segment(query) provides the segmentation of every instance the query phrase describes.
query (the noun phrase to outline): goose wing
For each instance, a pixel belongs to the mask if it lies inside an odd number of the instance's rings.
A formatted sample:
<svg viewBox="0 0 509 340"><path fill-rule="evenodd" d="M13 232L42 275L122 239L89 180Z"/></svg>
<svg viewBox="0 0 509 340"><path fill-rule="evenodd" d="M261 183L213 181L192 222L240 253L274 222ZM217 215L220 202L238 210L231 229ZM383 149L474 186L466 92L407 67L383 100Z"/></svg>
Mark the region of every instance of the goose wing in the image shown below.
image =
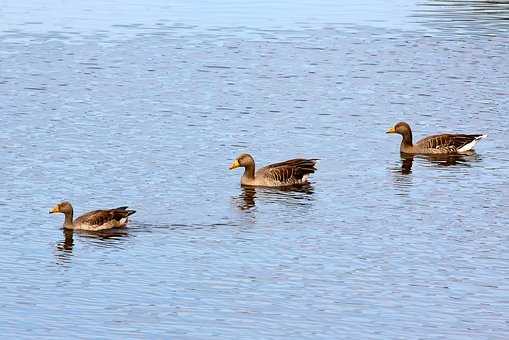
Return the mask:
<svg viewBox="0 0 509 340"><path fill-rule="evenodd" d="M293 159L287 161L273 164L263 167L257 172L257 176L262 176L267 180L275 184L289 185L304 184L307 180L307 176L315 172L317 167L315 167L317 159Z"/></svg>
<svg viewBox="0 0 509 340"><path fill-rule="evenodd" d="M486 135L478 134L442 134L436 135L429 136L418 141L416 144L417 147L425 149L433 149L439 151L458 152L470 150L477 142L479 140L487 136ZM470 148L468 148L468 144L472 144Z"/></svg>
<svg viewBox="0 0 509 340"><path fill-rule="evenodd" d="M93 226L99 226L111 224L114 225L121 223L129 216L135 213L135 210L130 210L125 207L120 207L112 209L104 210L97 210L89 212L81 216L76 219L75 224L81 224Z"/></svg>

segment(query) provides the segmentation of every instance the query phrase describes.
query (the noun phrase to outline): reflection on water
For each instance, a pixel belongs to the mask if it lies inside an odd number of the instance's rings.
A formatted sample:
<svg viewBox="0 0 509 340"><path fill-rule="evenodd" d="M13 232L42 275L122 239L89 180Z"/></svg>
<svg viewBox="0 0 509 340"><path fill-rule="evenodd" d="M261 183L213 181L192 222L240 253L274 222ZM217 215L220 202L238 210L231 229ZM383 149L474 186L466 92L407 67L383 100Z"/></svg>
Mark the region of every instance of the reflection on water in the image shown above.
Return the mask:
<svg viewBox="0 0 509 340"><path fill-rule="evenodd" d="M97 231L84 231L79 230L75 232L82 237L87 237L94 240L99 240L104 242L98 242L98 243L106 246L111 243L105 241L116 241L129 236L128 228L115 228L113 229Z"/></svg>
<svg viewBox="0 0 509 340"><path fill-rule="evenodd" d="M244 186L241 188L242 192L238 197L238 207L242 210L248 210L256 206L255 205L256 189L253 187L248 187Z"/></svg>
<svg viewBox="0 0 509 340"><path fill-rule="evenodd" d="M57 263L63 264L68 262L72 256L75 243L74 239L75 235L83 239L83 241L88 242L101 247L117 247L123 240L130 236L127 228L117 228L109 230L96 231L72 230L62 228L63 234L63 240L57 243L56 250Z"/></svg>
<svg viewBox="0 0 509 340"><path fill-rule="evenodd" d="M393 166L390 169L393 175L392 178L394 187L398 189L398 195L404 196L408 194L408 190L412 185L412 176L408 176L412 173L412 168L414 160L414 157L401 154L401 163L398 162Z"/></svg>
<svg viewBox="0 0 509 340"><path fill-rule="evenodd" d="M470 154L454 155L410 155L400 154L400 162L391 167L390 169L393 174L393 181L394 185L398 190L399 194L406 195L409 193L409 189L413 183L413 176L411 176L415 161L419 160L421 165L425 167L436 167L438 172L440 168L449 167L472 167L471 163L480 162L481 158L477 153L471 152Z"/></svg>
<svg viewBox="0 0 509 340"><path fill-rule="evenodd" d="M454 155L409 155L401 154L401 165L390 169L394 172L397 172L403 175L408 175L412 173L412 170L414 159L421 159L427 161L429 165L434 166L453 166L470 167L472 162L477 162L481 161L481 157L476 152L472 152L468 154Z"/></svg>
<svg viewBox="0 0 509 340"><path fill-rule="evenodd" d="M311 200L311 196L314 191L312 184L305 184L307 185L282 187L278 188L243 186L241 188L242 192L238 196L233 199L241 210L249 210L255 207L257 199L261 199L267 202L281 203L291 205L301 205L306 204Z"/></svg>
<svg viewBox="0 0 509 340"><path fill-rule="evenodd" d="M401 174L406 175L410 174L412 172L413 158L414 157L407 157L401 156Z"/></svg>
<svg viewBox="0 0 509 340"><path fill-rule="evenodd" d="M63 241L58 242L56 246L56 251L57 251L55 255L57 259L57 264L64 264L69 262L72 256L74 244L73 230L63 229L63 237L64 237Z"/></svg>
<svg viewBox="0 0 509 340"><path fill-rule="evenodd" d="M459 33L474 33L482 35L495 35L506 34L509 29L509 2L505 1L487 1L471 0L467 1L461 0L433 0L420 3L418 9L415 10L414 18L418 18L418 22L425 25L436 29Z"/></svg>
<svg viewBox="0 0 509 340"><path fill-rule="evenodd" d="M481 161L481 157L475 152L473 151L467 154L455 155L419 155L415 157L424 159L430 162L430 164L437 166L453 166L470 167L472 162L477 162Z"/></svg>

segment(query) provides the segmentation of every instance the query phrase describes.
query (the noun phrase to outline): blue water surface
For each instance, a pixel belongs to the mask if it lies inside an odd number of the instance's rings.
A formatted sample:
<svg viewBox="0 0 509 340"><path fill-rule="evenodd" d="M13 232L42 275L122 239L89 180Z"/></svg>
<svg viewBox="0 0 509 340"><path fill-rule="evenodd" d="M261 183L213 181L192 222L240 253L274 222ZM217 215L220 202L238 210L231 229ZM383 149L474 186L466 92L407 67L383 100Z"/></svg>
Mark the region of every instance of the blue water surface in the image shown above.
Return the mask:
<svg viewBox="0 0 509 340"><path fill-rule="evenodd" d="M508 135L509 89L509 6L503 2L459 1L222 1L93 1L82 2L5 0L0 11L0 172L0 334L6 338L24 338L319 339L505 339L509 337ZM319 169L312 177L310 187L295 191L240 188L240 171L228 172L227 166L241 152L250 152L261 165L297 157L320 158ZM385 130L401 119L413 124L415 138L438 132L488 133L475 154L451 160L400 159L399 136L385 135ZM127 205L137 210L127 229L103 234L66 233L61 229L63 217L47 214L52 205L64 199L71 201L76 212Z"/></svg>

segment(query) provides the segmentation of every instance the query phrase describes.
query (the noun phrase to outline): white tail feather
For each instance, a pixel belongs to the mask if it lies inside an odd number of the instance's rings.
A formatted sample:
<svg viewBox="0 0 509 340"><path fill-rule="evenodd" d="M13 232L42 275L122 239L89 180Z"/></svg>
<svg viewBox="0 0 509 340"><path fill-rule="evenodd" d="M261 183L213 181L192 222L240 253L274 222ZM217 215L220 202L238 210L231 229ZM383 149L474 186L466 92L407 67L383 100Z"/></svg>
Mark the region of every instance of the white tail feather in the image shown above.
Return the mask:
<svg viewBox="0 0 509 340"><path fill-rule="evenodd" d="M458 153L466 152L472 150L478 142L482 139L487 138L487 134L484 134L480 136L475 138L474 140L469 143L468 143L459 149L458 148Z"/></svg>

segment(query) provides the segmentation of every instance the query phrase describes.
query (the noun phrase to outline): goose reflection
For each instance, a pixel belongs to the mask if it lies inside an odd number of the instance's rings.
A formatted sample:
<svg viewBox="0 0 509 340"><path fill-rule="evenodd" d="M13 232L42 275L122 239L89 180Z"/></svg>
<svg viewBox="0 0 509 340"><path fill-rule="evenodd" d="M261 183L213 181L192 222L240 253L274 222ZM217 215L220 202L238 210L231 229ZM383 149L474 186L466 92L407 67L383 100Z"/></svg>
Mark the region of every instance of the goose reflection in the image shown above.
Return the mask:
<svg viewBox="0 0 509 340"><path fill-rule="evenodd" d="M507 19L509 16L509 3L505 1L459 0L428 0L420 3L412 16L420 23L442 31L450 31L458 33L474 33L482 35L491 35L506 34L509 25Z"/></svg>
<svg viewBox="0 0 509 340"><path fill-rule="evenodd" d="M242 192L239 196L240 200L238 205L241 210L248 210L256 206L255 205L256 189L253 187L243 187L241 188Z"/></svg>
<svg viewBox="0 0 509 340"><path fill-rule="evenodd" d="M425 166L430 167L444 168L445 167L471 167L473 162L479 162L481 159L479 155L474 152L469 154L455 155L409 155L401 154L400 164L397 165L391 168L392 173L394 174L393 179L394 184L401 194L406 195L408 194L413 182L413 176L411 176L414 163L416 161Z"/></svg>
<svg viewBox="0 0 509 340"><path fill-rule="evenodd" d="M429 162L432 166L443 167L453 166L464 167L472 167L471 163L478 162L482 159L475 151L473 151L467 154L449 155L437 155L415 156L418 158L423 159Z"/></svg>
<svg viewBox="0 0 509 340"><path fill-rule="evenodd" d="M423 160L432 166L441 167L455 166L462 167L471 167L471 163L475 162L479 162L481 158L477 153L473 152L469 154L453 155L409 155L401 154L401 162L400 166L392 168L393 172L397 172L403 175L408 175L412 173L412 169L413 165L415 159Z"/></svg>
<svg viewBox="0 0 509 340"><path fill-rule="evenodd" d="M406 156L402 154L401 155L400 165L399 162L394 166L390 169L393 174L393 182L396 188L398 189L399 195L408 195L413 180L412 176L408 176L412 173L413 162L414 160L414 156Z"/></svg>
<svg viewBox="0 0 509 340"><path fill-rule="evenodd" d="M415 157L411 156L406 157L402 156L401 159L401 174L406 175L411 174L414 158Z"/></svg>
<svg viewBox="0 0 509 340"><path fill-rule="evenodd" d="M273 188L265 187L241 186L241 193L236 197L234 197L234 201L236 201L238 208L242 210L250 210L256 207L256 201L261 199L265 201L285 204L290 205L303 205L309 203L314 190L311 184L307 184L303 185Z"/></svg>
<svg viewBox="0 0 509 340"><path fill-rule="evenodd" d="M73 230L63 229L63 235L64 239L56 244L56 248L57 254L56 252L57 263L62 264L69 262L72 255L74 245L74 241Z"/></svg>
<svg viewBox="0 0 509 340"><path fill-rule="evenodd" d="M72 230L63 228L63 240L58 242L56 245L56 252L57 262L61 264L68 263L72 257L75 244L75 236L79 237L82 241L88 242L101 247L117 247L130 236L127 228L110 229L96 232Z"/></svg>

